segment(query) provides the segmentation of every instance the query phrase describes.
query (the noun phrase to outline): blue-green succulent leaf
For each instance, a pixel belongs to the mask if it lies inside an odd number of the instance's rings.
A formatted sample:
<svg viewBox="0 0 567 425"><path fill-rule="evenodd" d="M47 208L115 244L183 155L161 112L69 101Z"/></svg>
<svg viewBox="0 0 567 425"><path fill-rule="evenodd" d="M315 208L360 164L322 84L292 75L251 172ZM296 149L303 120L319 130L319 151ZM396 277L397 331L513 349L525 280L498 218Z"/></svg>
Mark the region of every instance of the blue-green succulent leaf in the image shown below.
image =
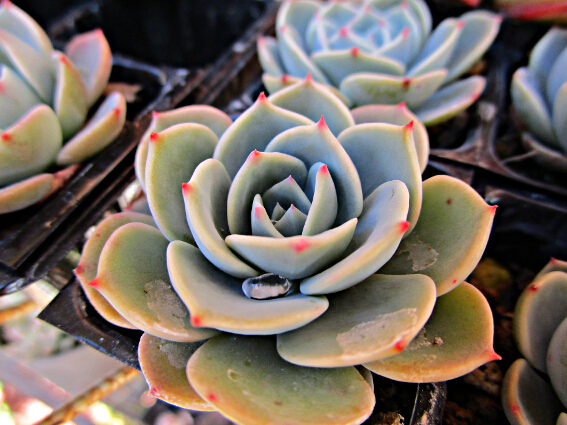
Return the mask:
<svg viewBox="0 0 567 425"><path fill-rule="evenodd" d="M539 93L545 93L548 77L553 65L561 53L567 46L567 30L556 27L552 27L536 44L530 54L528 68L535 79Z"/></svg>
<svg viewBox="0 0 567 425"><path fill-rule="evenodd" d="M254 198L252 206L251 221L252 235L258 236L275 237L283 237L283 235L277 231L264 206L262 198L260 194L257 194ZM285 212L282 207L276 204L276 207L280 207L282 216ZM276 210L274 207L274 213ZM279 220L282 217L278 217Z"/></svg>
<svg viewBox="0 0 567 425"><path fill-rule="evenodd" d="M338 203L335 185L326 165L319 163L315 163L309 171L307 186L313 186L312 202L302 233L305 237L318 234L329 229L335 221L338 208Z"/></svg>
<svg viewBox="0 0 567 425"><path fill-rule="evenodd" d="M288 209L282 218L276 223L274 227L285 237L289 237L294 236L301 235L307 218L307 215L302 212L292 204Z"/></svg>
<svg viewBox="0 0 567 425"><path fill-rule="evenodd" d="M273 211L273 210L278 202L284 209L289 207L292 204L306 215L311 207L311 203L306 195L296 181L290 176L278 183L277 183L262 194L262 199L267 211Z"/></svg>

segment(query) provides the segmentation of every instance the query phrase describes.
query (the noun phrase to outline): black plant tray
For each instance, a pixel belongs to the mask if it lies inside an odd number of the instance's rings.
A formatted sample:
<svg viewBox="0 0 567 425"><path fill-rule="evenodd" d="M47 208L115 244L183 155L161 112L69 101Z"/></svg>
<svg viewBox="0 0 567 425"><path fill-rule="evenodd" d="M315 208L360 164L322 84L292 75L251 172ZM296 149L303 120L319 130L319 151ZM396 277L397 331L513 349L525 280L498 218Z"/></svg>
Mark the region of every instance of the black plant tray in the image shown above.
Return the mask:
<svg viewBox="0 0 567 425"><path fill-rule="evenodd" d="M44 203L15 213L0 215L0 295L11 293L45 276L83 237L86 230L91 226L115 203L117 198L134 178L133 163L137 143L150 122L152 110L161 111L193 103L220 104L242 92L259 74L260 67L255 58L255 42L257 35L273 32L277 3L270 1L242 0L234 3L253 15L248 21L229 7L247 27L241 28L243 35L230 45L222 36L222 48L215 50L222 52L213 63L202 63L200 67L178 68L167 64L153 65L113 49L114 64L111 81L139 85L141 89L135 102L128 105L128 117L124 130L110 146L93 159L84 163L69 182L63 188ZM89 2L74 10L51 28L55 46L75 31L85 31L100 24L107 6L112 10L124 1ZM226 4L218 1L199 2L215 29L224 24ZM146 14L146 21L159 17ZM112 41L112 31L106 35ZM209 56L203 56L202 61L208 60ZM236 30L231 26L230 34Z"/></svg>

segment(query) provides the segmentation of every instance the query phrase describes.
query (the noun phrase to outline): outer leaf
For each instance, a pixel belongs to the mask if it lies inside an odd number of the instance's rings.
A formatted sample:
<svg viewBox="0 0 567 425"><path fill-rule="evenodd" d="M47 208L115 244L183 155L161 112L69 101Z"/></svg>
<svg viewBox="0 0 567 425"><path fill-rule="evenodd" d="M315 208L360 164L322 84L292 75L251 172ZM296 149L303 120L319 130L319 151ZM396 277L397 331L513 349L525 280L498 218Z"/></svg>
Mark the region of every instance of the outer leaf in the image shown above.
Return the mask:
<svg viewBox="0 0 567 425"><path fill-rule="evenodd" d="M414 141L416 149L421 172L423 173L427 165L429 153L429 139L427 131L425 127L417 117L406 107L404 102L397 105L369 105L360 107L352 110L351 112L356 124L371 123L386 123L405 126L413 121L413 125Z"/></svg>
<svg viewBox="0 0 567 425"><path fill-rule="evenodd" d="M453 83L446 86L439 90L423 103L419 107L415 108L415 113L425 126L431 126L448 120L466 109L476 101L480 97L484 90L486 83L485 78L478 76L474 76Z"/></svg>
<svg viewBox="0 0 567 425"><path fill-rule="evenodd" d="M263 270L284 276L290 279L297 279L305 277L317 272L337 259L343 252L351 240L357 223L357 219L352 219L340 226L314 236L296 236L288 238L274 238L232 234L225 239L228 246L248 261L256 265Z"/></svg>
<svg viewBox="0 0 567 425"><path fill-rule="evenodd" d="M152 335L179 342L192 342L202 340L214 335L217 331L210 329L196 329L191 326L189 313L171 286L168 276L166 262L167 239L154 227L141 223L129 223L120 227L110 236L101 253L96 278L89 284L99 290L117 311L131 324Z"/></svg>
<svg viewBox="0 0 567 425"><path fill-rule="evenodd" d="M274 137L287 129L301 125L312 124L311 120L296 113L283 109L271 104L262 93L256 102L241 115L220 139L214 153L214 158L223 163L230 177L234 177L251 152L255 150L262 151Z"/></svg>
<svg viewBox="0 0 567 425"><path fill-rule="evenodd" d="M565 318L554 332L547 351L547 361L546 365L548 370L551 383L557 395L565 407L567 404L567 322L567 317Z"/></svg>
<svg viewBox="0 0 567 425"><path fill-rule="evenodd" d="M257 42L258 58L260 62L262 69L270 75L276 77L280 77L285 74L285 70L280 58L276 39L272 37L259 36Z"/></svg>
<svg viewBox="0 0 567 425"><path fill-rule="evenodd" d="M31 177L27 179L2 188L0 188L0 214L7 213L23 209L38 202L46 196L50 191L52 187L54 178L53 174L46 173Z"/></svg>
<svg viewBox="0 0 567 425"><path fill-rule="evenodd" d="M496 207L490 207L484 201L471 187L459 180L448 176L435 176L423 182L423 199L422 208L418 222L412 233L402 241L395 255L379 272L386 274L406 274L417 273L429 275L436 283L438 296L450 291L467 277L478 263L486 247Z"/></svg>
<svg viewBox="0 0 567 425"><path fill-rule="evenodd" d="M303 82L281 90L275 94L270 96L269 100L275 105L291 111L299 113L315 121L324 116L329 128L333 134L337 135L345 129L354 125L354 121L348 109L343 102L320 84L314 84L313 80L308 77Z"/></svg>
<svg viewBox="0 0 567 425"><path fill-rule="evenodd" d="M512 425L525 425L548 424L553 425L562 409L561 405L551 386L532 369L526 360L520 358L515 361L507 371L502 384L502 404L507 418Z"/></svg>
<svg viewBox="0 0 567 425"><path fill-rule="evenodd" d="M181 240L194 242L187 222L181 185L189 180L197 166L203 161L211 157L218 139L210 129L200 124L187 123L172 126L159 133L155 133L150 143L145 173L147 198L152 214L159 228L169 240Z"/></svg>
<svg viewBox="0 0 567 425"><path fill-rule="evenodd" d="M319 318L299 329L278 335L278 353L286 360L297 365L317 367L337 367L360 364L397 354L408 344L421 329L429 317L435 304L436 296L435 284L431 279L424 275L402 276L388 276L375 274L353 287L329 297L330 308Z"/></svg>
<svg viewBox="0 0 567 425"><path fill-rule="evenodd" d="M291 155L302 161L308 169L316 162L322 162L327 165L336 187L338 200L338 210L335 225L339 225L359 215L362 210L362 191L357 171L348 155L329 129L323 119L316 125L306 126L288 130L274 138L266 148L266 152L279 152Z"/></svg>
<svg viewBox="0 0 567 425"><path fill-rule="evenodd" d="M540 93L544 93L549 73L554 63L560 54L567 46L567 30L556 27L552 27L538 42L531 51L530 55L528 68L537 81L537 86Z"/></svg>
<svg viewBox="0 0 567 425"><path fill-rule="evenodd" d="M32 107L41 103L41 101L35 93L20 77L17 73L10 68L4 65L0 65L0 86L2 89L0 92L0 109L2 113L0 116L0 130L11 126Z"/></svg>
<svg viewBox="0 0 567 425"><path fill-rule="evenodd" d="M398 77L383 75L363 73L353 74L343 80L340 86L340 90L352 101L353 105L360 106L371 104L397 104L403 101L412 109L417 107L427 100L441 85L446 75L446 70L437 70L414 78Z"/></svg>
<svg viewBox="0 0 567 425"><path fill-rule="evenodd" d="M258 275L258 272L239 259L225 244L224 239L228 234L227 209L227 199L231 181L222 163L211 158L204 161L197 166L189 183L182 185L183 196L188 224L197 245L205 257L221 270L233 276L245 279Z"/></svg>
<svg viewBox="0 0 567 425"><path fill-rule="evenodd" d="M160 132L174 125L184 123L195 123L204 125L208 127L220 138L232 123L230 117L223 112L213 107L206 105L191 105L164 112L152 112L152 120L148 128L141 139L136 152L135 165L136 175L141 185L145 188L145 168L147 159L147 155L151 134Z"/></svg>
<svg viewBox="0 0 567 425"><path fill-rule="evenodd" d="M188 360L203 343L198 342L194 343L181 343L170 341L145 333L141 337L138 348L138 356L142 372L150 388L150 394L168 403L187 409L202 411L210 411L215 409L198 395L188 381L186 370Z"/></svg>
<svg viewBox="0 0 567 425"><path fill-rule="evenodd" d="M392 256L409 226L406 220L409 202L409 195L404 183L397 181L392 181L383 184L365 199L363 210L353 238L343 255L343 259L328 269L316 275L303 280L300 287L302 293L316 294L337 292L355 285L380 269Z"/></svg>
<svg viewBox="0 0 567 425"><path fill-rule="evenodd" d="M155 223L151 216L130 212L124 212L111 215L96 226L91 237L88 239L83 248L80 261L77 267L74 271L90 303L101 316L111 323L121 327L132 328L136 328L122 317L98 291L88 284L96 277L101 253L104 246L114 231L123 225L134 222L138 222L153 226L155 227Z"/></svg>
<svg viewBox="0 0 567 425"><path fill-rule="evenodd" d="M110 47L101 29L91 31L74 36L67 45L65 51L66 54L76 66L83 79L87 92L87 102L88 106L93 105L102 93L108 82L112 66L112 57Z"/></svg>
<svg viewBox="0 0 567 425"><path fill-rule="evenodd" d="M170 278L177 292L191 312L192 324L196 326L207 326L233 333L263 335L283 332L303 326L322 314L328 307L327 298L296 295L270 300L256 300L247 298L242 291L242 280L225 274L211 265L195 247L180 241L173 241L167 249L167 259Z"/></svg>
<svg viewBox="0 0 567 425"><path fill-rule="evenodd" d="M281 359L276 352L274 339L223 335L210 340L193 355L188 363L187 372L190 381L200 395L216 407L221 413L239 424L256 425L269 423L305 425L326 424L330 425L347 424L360 424L371 414L375 401L373 391L354 367L331 369L308 368L295 366Z"/></svg>
<svg viewBox="0 0 567 425"><path fill-rule="evenodd" d="M83 161L88 158L99 152L113 141L121 131L124 125L126 117L126 102L124 96L118 92L112 92L99 107L96 112L81 131L65 144L64 148L60 151L57 157L57 165L66 165Z"/></svg>
<svg viewBox="0 0 567 425"><path fill-rule="evenodd" d="M46 105L38 105L33 108L21 119L0 135L0 186L17 181L42 171L52 164L62 143L61 127L53 110Z"/></svg>
<svg viewBox="0 0 567 425"><path fill-rule="evenodd" d="M547 350L553 334L559 325L567 315L567 273L555 271L546 274L531 284L523 291L518 300L514 311L513 334L520 351L533 367L546 373L546 360Z"/></svg>
<svg viewBox="0 0 567 425"><path fill-rule="evenodd" d="M483 295L473 285L463 282L459 287L449 293L438 298L434 311L422 331L403 352L395 356L363 365L373 372L391 379L407 382L433 382L453 379L468 373L488 361L501 359L492 349L493 333L493 322L491 309Z"/></svg>

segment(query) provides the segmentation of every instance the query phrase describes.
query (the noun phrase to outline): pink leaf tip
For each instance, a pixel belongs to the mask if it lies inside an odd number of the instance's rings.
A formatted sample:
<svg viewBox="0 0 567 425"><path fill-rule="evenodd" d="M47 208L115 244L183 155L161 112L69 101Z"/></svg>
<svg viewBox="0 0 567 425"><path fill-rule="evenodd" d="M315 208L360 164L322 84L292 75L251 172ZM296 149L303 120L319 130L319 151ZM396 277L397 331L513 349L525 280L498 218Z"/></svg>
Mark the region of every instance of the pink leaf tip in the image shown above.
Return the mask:
<svg viewBox="0 0 567 425"><path fill-rule="evenodd" d="M502 357L492 350L490 354L489 355L489 361L494 361L503 359L502 358Z"/></svg>
<svg viewBox="0 0 567 425"><path fill-rule="evenodd" d="M319 168L319 172L323 174L329 174L328 168L326 164L324 164Z"/></svg>
<svg viewBox="0 0 567 425"><path fill-rule="evenodd" d="M294 181L293 177L291 176L293 175L289 175L287 179L286 180L290 183Z"/></svg>
<svg viewBox="0 0 567 425"><path fill-rule="evenodd" d="M154 141L154 142L158 140L159 138L159 133L153 132L150 135L150 141Z"/></svg>
<svg viewBox="0 0 567 425"><path fill-rule="evenodd" d="M348 34L348 29L345 27L341 27L339 31L339 35L342 37L346 37Z"/></svg>
<svg viewBox="0 0 567 425"><path fill-rule="evenodd" d="M293 250L294 248L295 252L299 253L308 248L309 248L310 244L309 243L306 239L302 238L301 238L293 245Z"/></svg>
<svg viewBox="0 0 567 425"><path fill-rule="evenodd" d="M394 349L399 352L401 352L405 349L407 344L406 343L404 340L398 340L394 346Z"/></svg>
<svg viewBox="0 0 567 425"><path fill-rule="evenodd" d="M285 85L286 84L288 83L289 77L287 74L283 74L285 75L282 75L281 79L281 83Z"/></svg>
<svg viewBox="0 0 567 425"><path fill-rule="evenodd" d="M305 82L310 83L312 83L313 82L313 78L311 72L308 72L305 78Z"/></svg>
<svg viewBox="0 0 567 425"><path fill-rule="evenodd" d="M263 210L262 206L257 206L255 207L254 208L254 213L256 218L259 219L261 218L262 208Z"/></svg>
<svg viewBox="0 0 567 425"><path fill-rule="evenodd" d="M202 323L201 319L199 317L195 316L191 316L190 322L193 327L200 327Z"/></svg>
<svg viewBox="0 0 567 425"><path fill-rule="evenodd" d="M402 32L402 36L403 38L407 38L408 37L410 33L410 29L408 28L404 28L404 30Z"/></svg>
<svg viewBox="0 0 567 425"><path fill-rule="evenodd" d="M267 100L267 98L265 94L265 92L261 92L258 97L258 102L263 102Z"/></svg>
<svg viewBox="0 0 567 425"><path fill-rule="evenodd" d="M317 125L320 130L328 128L326 123L323 114L317 124Z"/></svg>
<svg viewBox="0 0 567 425"><path fill-rule="evenodd" d="M12 140L12 135L9 133L5 132L0 136L2 140L3 141L7 142Z"/></svg>
<svg viewBox="0 0 567 425"><path fill-rule="evenodd" d="M357 47L353 47L351 50L351 54L353 57L357 57L359 54L359 48Z"/></svg>
<svg viewBox="0 0 567 425"><path fill-rule="evenodd" d="M498 207L498 205L492 205L494 206L489 206L488 210L489 210L490 213L495 214L496 211Z"/></svg>
<svg viewBox="0 0 567 425"><path fill-rule="evenodd" d="M406 107L406 103L407 102L404 101L400 102L397 106L401 109L407 108Z"/></svg>
<svg viewBox="0 0 567 425"><path fill-rule="evenodd" d="M404 127L404 131L413 131L414 122L413 120L411 121L407 124Z"/></svg>
<svg viewBox="0 0 567 425"><path fill-rule="evenodd" d="M88 283L88 285L96 289L98 289L100 286L100 280L96 278L94 279Z"/></svg>
<svg viewBox="0 0 567 425"><path fill-rule="evenodd" d="M159 112L155 111L152 111L152 118L154 118L154 119L158 117L159 116Z"/></svg>
<svg viewBox="0 0 567 425"><path fill-rule="evenodd" d="M80 262L75 269L73 271L76 276L83 273L84 271L84 267Z"/></svg>
<svg viewBox="0 0 567 425"><path fill-rule="evenodd" d="M408 221L403 221L398 223L400 233L402 233L402 234L406 232L410 226L410 222Z"/></svg>
<svg viewBox="0 0 567 425"><path fill-rule="evenodd" d="M182 193L185 195L187 195L191 193L193 189L191 182L187 182L189 183L183 183L182 186Z"/></svg>
<svg viewBox="0 0 567 425"><path fill-rule="evenodd" d="M207 397L209 401L213 402L217 400L217 398L215 394L213 393L209 393Z"/></svg>

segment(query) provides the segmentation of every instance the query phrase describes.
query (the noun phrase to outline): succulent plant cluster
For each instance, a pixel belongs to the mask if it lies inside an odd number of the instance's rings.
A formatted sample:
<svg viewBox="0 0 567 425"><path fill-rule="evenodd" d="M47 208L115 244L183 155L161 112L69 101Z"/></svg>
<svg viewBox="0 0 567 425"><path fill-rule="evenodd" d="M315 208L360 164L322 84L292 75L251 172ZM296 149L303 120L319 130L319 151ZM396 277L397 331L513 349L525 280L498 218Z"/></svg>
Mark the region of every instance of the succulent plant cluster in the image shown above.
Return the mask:
<svg viewBox="0 0 567 425"><path fill-rule="evenodd" d="M523 139L529 149L537 153L541 161L559 171L567 172L567 160L565 156L567 149L567 75L564 70L567 65L567 30L554 27L537 43L530 54L528 66L520 68L513 73L511 88L511 96L514 107L522 123L530 134L525 134Z"/></svg>
<svg viewBox="0 0 567 425"><path fill-rule="evenodd" d="M217 410L237 423L352 424L364 422L375 405L370 371L393 379L410 382L431 382L455 378L498 356L492 348L493 324L489 305L477 289L463 281L479 261L487 241L495 211L467 184L448 176L436 176L422 182L421 172L428 157L427 132L403 105L363 107L351 113L339 98L309 77L268 97L263 95L234 122L224 113L209 106L190 106L155 115L137 150L136 173L147 195L151 216L130 212L116 214L99 223L86 244L76 273L95 308L112 323L145 331L139 346L139 360L152 394L168 402L191 409Z"/></svg>
<svg viewBox="0 0 567 425"><path fill-rule="evenodd" d="M431 33L432 19L428 6L423 0L381 0L320 2L312 0L288 0L283 3L277 16L276 29L277 38L263 37L258 40L259 59L265 72L263 80L270 94L310 73L315 81L329 85L349 106L361 106L369 104L394 104L404 101L426 126L447 120L470 106L483 92L486 83L482 76L473 76L456 81L478 61L493 42L499 30L501 17L488 11L471 11L458 18L446 18Z"/></svg>
<svg viewBox="0 0 567 425"><path fill-rule="evenodd" d="M99 98L107 84L111 72L112 60L109 44L100 29L75 36L66 46L65 53L55 50L43 29L27 14L8 0L2 0L0 7L0 214L22 209L43 199L59 187L63 180L73 173L73 168L55 173L44 173L51 165L66 166L80 162L93 155L109 144L120 132L125 122L126 104L124 97L118 92L111 93L100 105L90 120L84 125L90 108Z"/></svg>
<svg viewBox="0 0 567 425"><path fill-rule="evenodd" d="M512 425L567 425L567 348L567 262L552 259L521 294L514 311L513 334L519 350L524 357L515 361L506 373L502 388L502 400L506 416Z"/></svg>

